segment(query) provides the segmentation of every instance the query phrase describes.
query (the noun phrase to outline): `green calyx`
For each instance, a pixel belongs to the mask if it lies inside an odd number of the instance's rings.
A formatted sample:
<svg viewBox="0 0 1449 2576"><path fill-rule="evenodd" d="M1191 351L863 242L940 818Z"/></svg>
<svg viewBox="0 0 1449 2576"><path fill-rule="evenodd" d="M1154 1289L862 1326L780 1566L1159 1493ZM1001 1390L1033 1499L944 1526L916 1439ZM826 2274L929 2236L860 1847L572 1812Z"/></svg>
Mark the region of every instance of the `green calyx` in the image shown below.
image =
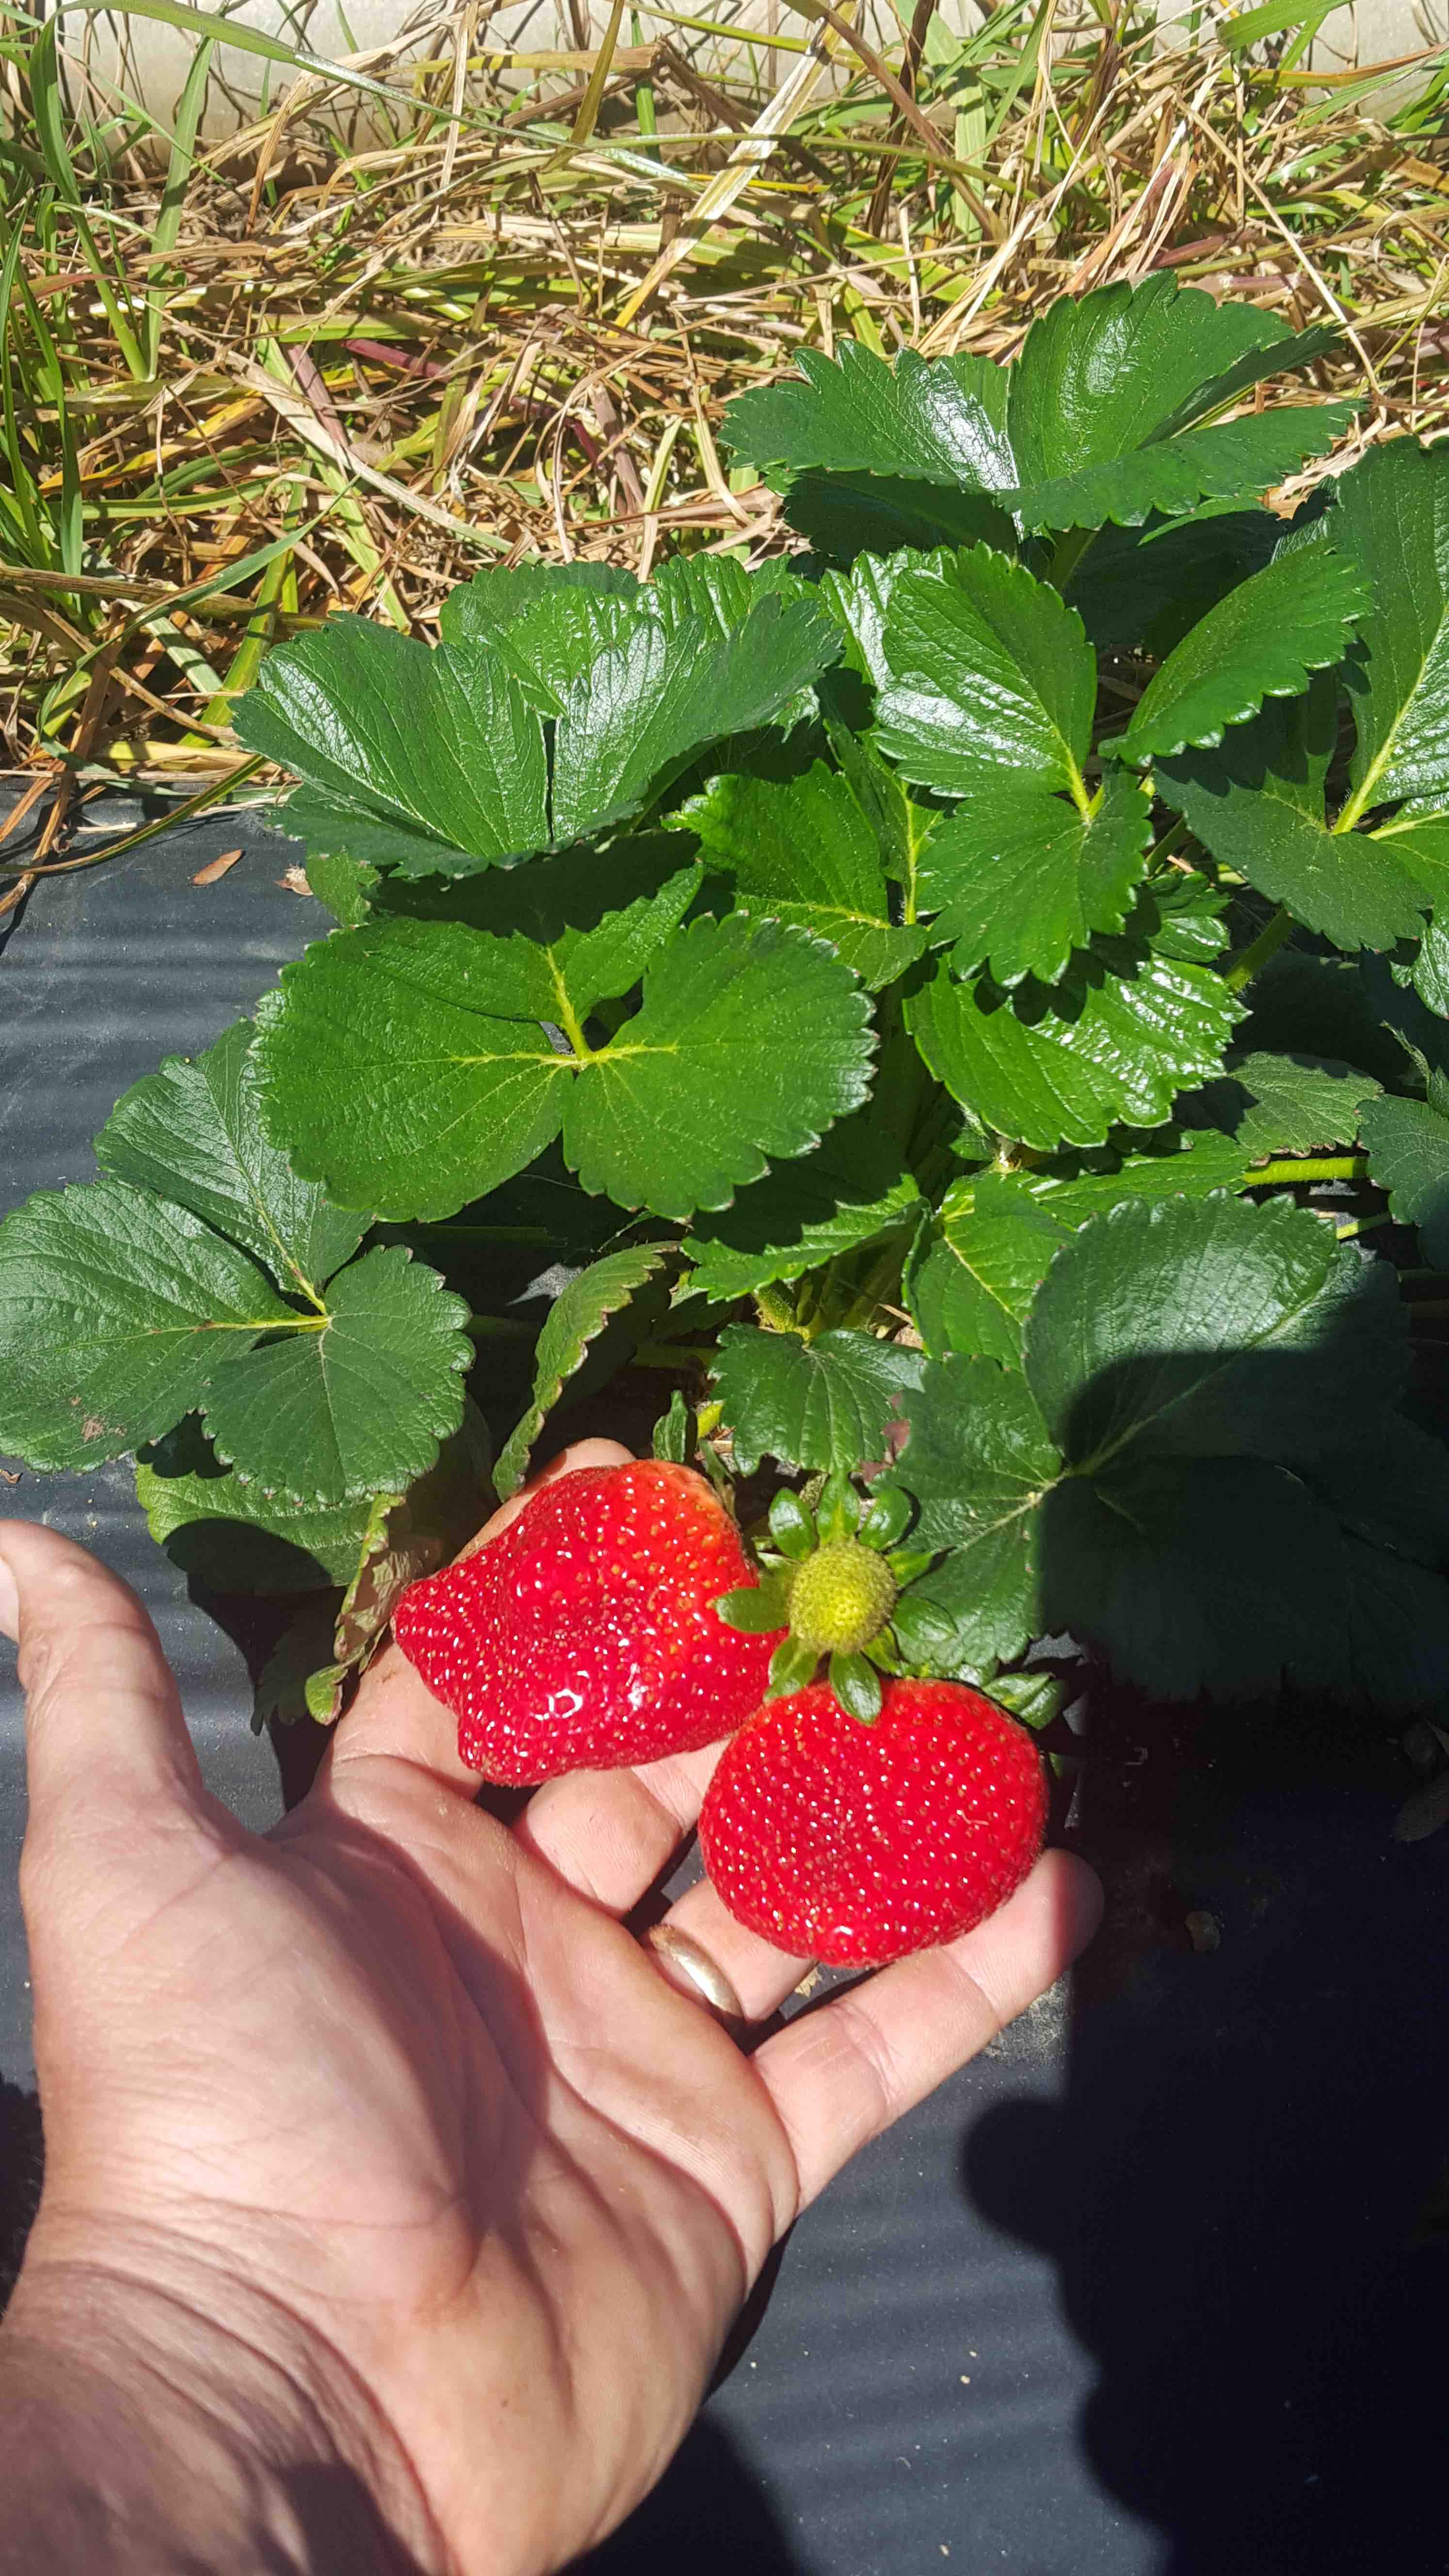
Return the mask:
<svg viewBox="0 0 1449 2576"><path fill-rule="evenodd" d="M788 1597L790 1635L798 1644L817 1655L856 1655L874 1639L888 1620L897 1595L896 1579L885 1559L853 1537L827 1541L792 1568Z"/></svg>

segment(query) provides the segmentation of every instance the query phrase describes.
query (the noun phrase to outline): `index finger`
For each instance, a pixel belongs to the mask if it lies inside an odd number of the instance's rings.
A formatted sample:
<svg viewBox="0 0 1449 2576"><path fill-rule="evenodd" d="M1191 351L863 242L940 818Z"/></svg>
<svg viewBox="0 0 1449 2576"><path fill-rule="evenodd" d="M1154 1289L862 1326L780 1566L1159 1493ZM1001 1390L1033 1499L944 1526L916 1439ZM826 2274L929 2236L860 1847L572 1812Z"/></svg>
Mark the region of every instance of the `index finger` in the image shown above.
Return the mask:
<svg viewBox="0 0 1449 2576"><path fill-rule="evenodd" d="M335 1776L337 1767L371 1755L398 1758L423 1766L448 1785L476 1794L480 1774L462 1761L457 1749L458 1718L437 1700L395 1644L389 1645L362 1679L354 1706L338 1726L325 1768ZM589 1438L566 1447L490 1517L461 1551L459 1561L473 1554L510 1524L544 1483L581 1468L610 1466L627 1462L631 1453L615 1441Z"/></svg>

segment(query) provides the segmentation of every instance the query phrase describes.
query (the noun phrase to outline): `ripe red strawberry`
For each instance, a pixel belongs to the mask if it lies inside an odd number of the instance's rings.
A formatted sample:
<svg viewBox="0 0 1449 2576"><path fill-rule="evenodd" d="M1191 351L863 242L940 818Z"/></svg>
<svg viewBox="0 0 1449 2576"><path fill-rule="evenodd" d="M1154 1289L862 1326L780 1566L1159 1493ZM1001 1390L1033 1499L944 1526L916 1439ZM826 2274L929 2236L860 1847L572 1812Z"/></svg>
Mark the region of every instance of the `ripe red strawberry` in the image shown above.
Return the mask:
<svg viewBox="0 0 1449 2576"><path fill-rule="evenodd" d="M702 1476L677 1464L650 1460L568 1473L545 1483L508 1527L472 1556L408 1588L394 1616L396 1641L432 1691L458 1718L462 1758L494 1781L528 1785L580 1767L615 1767L705 1746L731 1731L759 1704L777 1635L747 1636L723 1626L711 1606L719 1595L756 1582L732 1519Z"/></svg>
<svg viewBox="0 0 1449 2576"><path fill-rule="evenodd" d="M1041 1848L1048 1801L1043 1766L1029 1734L981 1693L952 1682L897 1680L887 1684L879 1720L868 1726L846 1714L827 1685L815 1684L763 1707L725 1749L704 1801L698 1830L709 1876L732 1913L751 1930L788 1952L840 1966L874 1966L962 1934L995 1910L1026 1876Z"/></svg>

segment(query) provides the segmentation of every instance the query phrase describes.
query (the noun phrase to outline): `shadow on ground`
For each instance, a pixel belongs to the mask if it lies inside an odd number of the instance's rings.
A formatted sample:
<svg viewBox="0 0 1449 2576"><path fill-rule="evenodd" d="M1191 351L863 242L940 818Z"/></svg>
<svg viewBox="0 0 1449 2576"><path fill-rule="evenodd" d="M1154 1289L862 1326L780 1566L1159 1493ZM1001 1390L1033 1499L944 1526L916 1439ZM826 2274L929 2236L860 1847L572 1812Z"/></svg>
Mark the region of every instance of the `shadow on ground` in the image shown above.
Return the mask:
<svg viewBox="0 0 1449 2576"><path fill-rule="evenodd" d="M1441 2350L1449 2293L1443 2162L1449 2143L1449 2014L1446 2003L1449 1837L1409 1847L1390 1837L1404 1776L1393 1747L1306 1713L1295 1723L1254 1710L1201 1723L1124 1702L1108 1713L1079 1797L1076 1838L1107 1875L1111 1896L1105 1933L1077 1976L1068 2087L1061 2104L1009 2103L978 2122L962 2150L963 2187L982 2216L1057 2262L1066 2320L1100 2372L1080 2429L1091 2468L1109 2494L1165 2535L1160 2576L1351 2576L1378 2565L1404 2576L1442 2576L1446 2559Z"/></svg>

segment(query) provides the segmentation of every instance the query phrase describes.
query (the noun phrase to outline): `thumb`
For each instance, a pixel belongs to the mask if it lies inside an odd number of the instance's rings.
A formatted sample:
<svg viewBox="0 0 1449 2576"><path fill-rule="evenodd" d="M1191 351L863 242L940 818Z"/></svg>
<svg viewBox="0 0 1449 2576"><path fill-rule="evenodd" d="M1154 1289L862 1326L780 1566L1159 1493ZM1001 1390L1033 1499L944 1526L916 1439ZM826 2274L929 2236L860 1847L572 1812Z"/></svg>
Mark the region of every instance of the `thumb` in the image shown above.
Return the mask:
<svg viewBox="0 0 1449 2576"><path fill-rule="evenodd" d="M0 1526L0 1628L19 1641L19 1676L26 1694L26 1748L32 1824L43 1831L76 1818L78 1803L102 1802L114 1823L161 1800L191 1802L201 1789L199 1769L184 1722L177 1687L146 1611L128 1587L76 1544L39 1525L11 1521Z"/></svg>

